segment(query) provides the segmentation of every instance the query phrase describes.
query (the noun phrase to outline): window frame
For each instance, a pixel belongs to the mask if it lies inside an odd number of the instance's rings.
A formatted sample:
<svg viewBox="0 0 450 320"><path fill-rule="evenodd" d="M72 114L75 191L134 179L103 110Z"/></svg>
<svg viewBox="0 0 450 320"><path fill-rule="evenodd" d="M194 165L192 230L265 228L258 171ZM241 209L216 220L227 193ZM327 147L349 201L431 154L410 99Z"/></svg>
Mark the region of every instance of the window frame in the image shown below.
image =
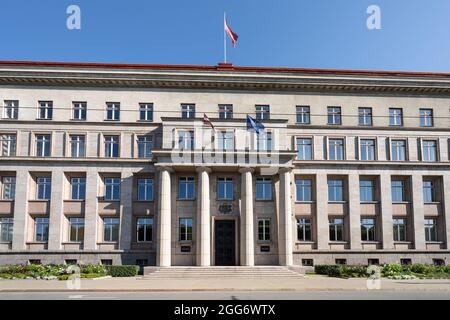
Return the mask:
<svg viewBox="0 0 450 320"><path fill-rule="evenodd" d="M361 217L360 221L361 229L361 241L369 242L373 242L376 241L376 219L371 217Z"/></svg>
<svg viewBox="0 0 450 320"><path fill-rule="evenodd" d="M377 154L376 145L376 139L370 138L362 138L364 139L359 139L359 160L364 161L375 161L376 159L376 152ZM370 141L373 144L368 144L366 143Z"/></svg>
<svg viewBox="0 0 450 320"><path fill-rule="evenodd" d="M19 100L4 100L3 109L3 116L2 118L6 120L8 119L12 120L16 120L18 119L19 111ZM9 113L13 116L8 116L9 112L8 113L9 109L11 112Z"/></svg>
<svg viewBox="0 0 450 320"><path fill-rule="evenodd" d="M52 120L53 118L53 101L49 101L38 101L38 111L37 120Z"/></svg>
<svg viewBox="0 0 450 320"><path fill-rule="evenodd" d="M271 240L271 219L269 218L259 218L257 219L258 237L258 242L270 242ZM261 229L262 227L262 233L261 231L260 233Z"/></svg>
<svg viewBox="0 0 450 320"><path fill-rule="evenodd" d="M103 135L104 149L104 158L120 158L120 135L111 135L107 134L109 135Z"/></svg>
<svg viewBox="0 0 450 320"><path fill-rule="evenodd" d="M180 217L178 220L178 230L179 236L178 238L179 242L192 242L193 240L193 219L189 217ZM189 229L190 227L190 231L189 233ZM183 221L184 223L181 222ZM184 232L183 230L184 227Z"/></svg>
<svg viewBox="0 0 450 320"><path fill-rule="evenodd" d="M342 108L339 106L328 106L327 109L327 125L342 125Z"/></svg>
<svg viewBox="0 0 450 320"><path fill-rule="evenodd" d="M312 219L310 218L298 217L296 222L297 226L297 241L302 242L312 242L313 240ZM307 237L308 233L309 231L309 237Z"/></svg>
<svg viewBox="0 0 450 320"><path fill-rule="evenodd" d="M47 133L39 133L35 134L35 148L36 146L35 152L35 156L43 158L47 157L51 157L52 151L52 135Z"/></svg>
<svg viewBox="0 0 450 320"><path fill-rule="evenodd" d="M336 138L332 137L334 138L328 138L328 160L337 161L345 161L346 159L346 150L345 139L343 138ZM342 143L340 145L335 143L339 141ZM341 157L337 156L341 155ZM338 152L341 151L341 153Z"/></svg>
<svg viewBox="0 0 450 320"><path fill-rule="evenodd" d="M224 201L232 201L234 198L234 179L231 177L218 177L217 180L217 200ZM220 193L221 188L220 185L223 184L223 186L224 196L221 196L221 191ZM231 186L231 190L228 190L230 186ZM227 193L231 192L231 194L230 195Z"/></svg>
<svg viewBox="0 0 450 320"><path fill-rule="evenodd" d="M361 126L373 126L373 111L371 107L358 107L358 125ZM367 120L368 118L368 122Z"/></svg>
<svg viewBox="0 0 450 320"><path fill-rule="evenodd" d="M35 199L38 200L43 200L47 201L51 200L52 179L51 176L44 176L40 177L36 177L36 192ZM40 196L41 192L43 195L43 197ZM41 191L41 188L43 188L43 191Z"/></svg>
<svg viewBox="0 0 450 320"><path fill-rule="evenodd" d="M179 177L178 182L178 200L183 201L192 201L196 199L196 182L195 177L189 176L182 176L184 177ZM182 185L186 186L185 187L184 191L185 189L184 195L181 194L182 189ZM193 187L192 188L191 192L189 191L189 187ZM192 193L192 196L190 196L190 193Z"/></svg>
<svg viewBox="0 0 450 320"><path fill-rule="evenodd" d="M154 120L154 104L152 103L139 103L139 121L144 122L153 122Z"/></svg>
<svg viewBox="0 0 450 320"><path fill-rule="evenodd" d="M192 103L182 103L181 106L181 118L184 119L195 119L196 115L196 105Z"/></svg>
<svg viewBox="0 0 450 320"><path fill-rule="evenodd" d="M297 153L297 160L306 161L313 160L313 138L311 137L296 137L295 141L295 145ZM309 145L304 143L300 144L299 141L309 141ZM304 156L300 157L301 153L303 155L308 155L307 151L309 151L309 157Z"/></svg>
<svg viewBox="0 0 450 320"><path fill-rule="evenodd" d="M13 157L17 155L17 134L15 133L0 133L0 145L1 151L0 156L3 157ZM5 153L3 152L6 151Z"/></svg>
<svg viewBox="0 0 450 320"><path fill-rule="evenodd" d="M434 125L434 114L433 109L429 108L421 108L419 109L420 121L420 127L433 127ZM425 113L429 112L428 113L428 114Z"/></svg>
<svg viewBox="0 0 450 320"><path fill-rule="evenodd" d="M84 242L85 230L85 218L74 217L70 217L69 220L69 242L77 243L81 243ZM75 233L75 238L72 238L72 231L74 227Z"/></svg>
<svg viewBox="0 0 450 320"><path fill-rule="evenodd" d="M106 217L104 218L103 219L103 241L106 242L117 242L119 241L120 233L120 218L112 217ZM109 235L109 237L106 236Z"/></svg>
<svg viewBox="0 0 450 320"><path fill-rule="evenodd" d="M327 219L329 220L329 241L332 242L344 242L345 237L344 232L345 232L344 228L345 224L345 219L342 217L335 217ZM332 239L332 237L333 232L334 233L334 237ZM341 223L337 223L337 221L341 221Z"/></svg>
<svg viewBox="0 0 450 320"><path fill-rule="evenodd" d="M313 188L313 183L312 179L308 178L296 178L295 180L296 196L295 201L300 203L304 202L308 203L313 201L313 194L312 196ZM308 183L310 184L305 184L306 181L310 182ZM310 197L305 197L305 195L307 195ZM306 192L305 194L305 190L309 190ZM298 196L301 195L300 197Z"/></svg>
<svg viewBox="0 0 450 320"><path fill-rule="evenodd" d="M136 138L137 148L138 152L137 157L140 159L147 159L152 158L153 144L153 135L144 134L142 135L137 135Z"/></svg>
<svg viewBox="0 0 450 320"><path fill-rule="evenodd" d="M218 105L219 113L219 119L233 119L233 104L220 104Z"/></svg>
<svg viewBox="0 0 450 320"><path fill-rule="evenodd" d="M403 114L403 108L399 108L391 107L393 108L389 108L389 126L398 127L398 126L402 126L404 125Z"/></svg>
<svg viewBox="0 0 450 320"><path fill-rule="evenodd" d="M120 121L121 102L106 102L106 112L105 121Z"/></svg>
<svg viewBox="0 0 450 320"><path fill-rule="evenodd" d="M311 124L311 119L310 106L302 105L297 105L296 108L296 123L299 124L305 125L306 124Z"/></svg>
<svg viewBox="0 0 450 320"><path fill-rule="evenodd" d="M85 200L86 198L86 178L84 177L71 177L70 180L70 194L71 200ZM75 194L74 190L76 190Z"/></svg>
<svg viewBox="0 0 450 320"><path fill-rule="evenodd" d="M86 135L82 134L69 134L70 154L71 158L84 158L86 155Z"/></svg>
<svg viewBox="0 0 450 320"><path fill-rule="evenodd" d="M34 218L34 241L37 242L48 242L49 234L49 218L47 217L38 217ZM40 234L37 232L40 231Z"/></svg>
<svg viewBox="0 0 450 320"><path fill-rule="evenodd" d="M273 182L272 178L262 177L257 177L255 180L255 200L258 201L272 201L273 199ZM258 189L261 188L262 186L262 190L263 196L262 198L258 196ZM270 195L270 197L267 196Z"/></svg>
<svg viewBox="0 0 450 320"><path fill-rule="evenodd" d="M145 178L138 178L137 181L137 201L143 201L150 202L154 201L154 179L152 178L147 177ZM145 195L144 198L141 198L141 191L142 187ZM150 197L147 196L150 195Z"/></svg>
<svg viewBox="0 0 450 320"><path fill-rule="evenodd" d="M136 242L141 243L148 243L153 242L153 229L154 219L149 217L138 217L136 220ZM139 233L140 227L142 227L143 233L142 233L144 238L143 240L139 240ZM150 237L147 236L150 229ZM147 238L151 238L148 241ZM150 220L150 223L146 223L149 222Z"/></svg>
<svg viewBox="0 0 450 320"><path fill-rule="evenodd" d="M261 121L266 120L270 120L270 105L266 105L263 104L259 105L255 105L255 119Z"/></svg>
<svg viewBox="0 0 450 320"><path fill-rule="evenodd" d="M73 111L72 114L72 120L79 121L86 121L87 119L87 102L83 101L73 101L72 104Z"/></svg>
<svg viewBox="0 0 450 320"><path fill-rule="evenodd" d="M13 239L14 218L12 217L0 217L0 243L11 243ZM7 235L6 236L6 237L3 236Z"/></svg>
<svg viewBox="0 0 450 320"><path fill-rule="evenodd" d="M106 201L120 201L121 193L121 178L117 177L104 177L104 194L103 199ZM112 194L110 195L112 196L108 197L108 193ZM116 191L117 193L117 198L116 195ZM109 193L108 191L109 188Z"/></svg>

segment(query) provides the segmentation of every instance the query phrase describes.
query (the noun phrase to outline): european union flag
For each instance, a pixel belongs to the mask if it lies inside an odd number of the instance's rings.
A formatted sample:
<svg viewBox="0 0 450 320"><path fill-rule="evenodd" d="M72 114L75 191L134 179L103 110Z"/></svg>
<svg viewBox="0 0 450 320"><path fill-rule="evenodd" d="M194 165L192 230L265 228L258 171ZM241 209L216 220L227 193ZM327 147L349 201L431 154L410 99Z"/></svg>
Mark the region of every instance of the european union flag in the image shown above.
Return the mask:
<svg viewBox="0 0 450 320"><path fill-rule="evenodd" d="M247 116L247 129L251 128L254 129L257 134L258 134L265 129L264 125L262 123L248 115Z"/></svg>

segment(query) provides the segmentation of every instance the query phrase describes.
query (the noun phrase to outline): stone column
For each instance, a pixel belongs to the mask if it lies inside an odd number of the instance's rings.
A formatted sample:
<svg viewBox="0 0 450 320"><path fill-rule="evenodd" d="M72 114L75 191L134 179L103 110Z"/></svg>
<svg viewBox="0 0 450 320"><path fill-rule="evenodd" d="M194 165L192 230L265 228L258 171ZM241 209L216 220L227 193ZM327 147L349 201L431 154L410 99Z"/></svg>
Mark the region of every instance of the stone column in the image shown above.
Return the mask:
<svg viewBox="0 0 450 320"><path fill-rule="evenodd" d="M411 179L412 203L413 219L414 241L414 248L417 250L424 250L426 246L425 243L424 217L424 211L423 188L423 182L421 174L414 173Z"/></svg>
<svg viewBox="0 0 450 320"><path fill-rule="evenodd" d="M120 236L119 249L124 250L129 250L131 247L132 217L132 207L133 201L132 197L133 191L133 173L128 170L122 172L121 176L120 199Z"/></svg>
<svg viewBox="0 0 450 320"><path fill-rule="evenodd" d="M329 230L328 207L328 195L327 174L321 172L316 174L316 186L315 190L316 200L316 225L317 249L322 250L329 250Z"/></svg>
<svg viewBox="0 0 450 320"><path fill-rule="evenodd" d="M450 249L450 192L447 191L450 190L450 173L448 173L443 176L443 192L442 190L443 198L443 203L441 204L443 207L444 222L445 222L444 234L446 247L447 250Z"/></svg>
<svg viewBox="0 0 450 320"><path fill-rule="evenodd" d="M28 172L25 168L21 168L16 171L16 185L14 205L13 231L12 248L14 250L25 250L26 246L27 239L28 223L29 216L28 215L28 204L30 181L30 177Z"/></svg>
<svg viewBox="0 0 450 320"><path fill-rule="evenodd" d="M383 249L394 249L393 238L393 213L392 208L391 185L391 179L390 175L386 173L382 173L380 176L380 185L381 207L381 231L382 235Z"/></svg>
<svg viewBox="0 0 450 320"><path fill-rule="evenodd" d="M279 265L289 266L293 264L293 260L292 227L292 210L291 187L291 170L287 168L280 169L279 175L280 179L280 186L279 190L280 196L279 209L278 242Z"/></svg>
<svg viewBox="0 0 450 320"><path fill-rule="evenodd" d="M86 186L85 213L85 231L84 250L97 250L98 234L98 218L99 220L98 211L98 186L99 176L97 170L88 169L86 176Z"/></svg>
<svg viewBox="0 0 450 320"><path fill-rule="evenodd" d="M199 198L196 205L198 206L196 223L197 227L196 234L196 262L198 266L210 266L211 262L210 244L211 239L210 226L210 191L209 174L211 170L205 167L201 167L197 169L198 175L198 182Z"/></svg>
<svg viewBox="0 0 450 320"><path fill-rule="evenodd" d="M358 174L349 174L348 179L349 205L349 212L348 214L349 218L350 240L350 249L362 249L361 236L361 224L360 205L359 178Z"/></svg>
<svg viewBox="0 0 450 320"><path fill-rule="evenodd" d="M160 174L159 185L158 217L158 232L157 239L158 237L156 264L161 267L167 267L171 265L171 183L170 168L161 168Z"/></svg>
<svg viewBox="0 0 450 320"><path fill-rule="evenodd" d="M50 206L49 225L49 229L48 250L60 250L62 243L62 229L64 218L63 209L64 187L64 173L61 168L52 172L51 179L51 195Z"/></svg>
<svg viewBox="0 0 450 320"><path fill-rule="evenodd" d="M242 201L241 208L240 231L241 236L240 239L241 244L240 257L240 264L244 266L254 266L254 224L253 201L253 174L254 170L251 168L243 168L238 171L241 173L241 197Z"/></svg>

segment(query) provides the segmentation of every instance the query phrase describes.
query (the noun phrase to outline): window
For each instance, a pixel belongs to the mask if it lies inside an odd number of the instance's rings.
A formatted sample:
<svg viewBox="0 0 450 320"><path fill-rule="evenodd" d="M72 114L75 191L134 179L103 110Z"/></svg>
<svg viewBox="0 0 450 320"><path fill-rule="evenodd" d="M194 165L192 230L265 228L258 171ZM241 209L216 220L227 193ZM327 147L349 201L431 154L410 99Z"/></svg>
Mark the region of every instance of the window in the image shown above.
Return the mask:
<svg viewBox="0 0 450 320"><path fill-rule="evenodd" d="M28 262L30 265L40 265L42 264L40 259L29 259Z"/></svg>
<svg viewBox="0 0 450 320"><path fill-rule="evenodd" d="M426 241L430 241L429 242L433 241L437 241L437 220L432 218L429 218L424 220L425 230L425 235Z"/></svg>
<svg viewBox="0 0 450 320"><path fill-rule="evenodd" d="M219 107L219 118L222 119L232 119L233 117L233 105L227 104L220 104Z"/></svg>
<svg viewBox="0 0 450 320"><path fill-rule="evenodd" d="M38 118L39 119L47 120L51 120L53 115L53 102L51 101L39 101Z"/></svg>
<svg viewBox="0 0 450 320"><path fill-rule="evenodd" d="M86 178L82 177L73 177L75 178L71 178L71 199L74 200L84 200L85 198L86 182Z"/></svg>
<svg viewBox="0 0 450 320"><path fill-rule="evenodd" d="M312 231L311 220L309 219L304 218L300 218L298 219L297 220L297 239L300 241L312 241Z"/></svg>
<svg viewBox="0 0 450 320"><path fill-rule="evenodd" d="M138 218L137 221L137 241L140 242L151 242L152 240L153 226L153 219L151 218Z"/></svg>
<svg viewBox="0 0 450 320"><path fill-rule="evenodd" d="M104 239L102 239L106 242L116 242L119 240L119 236L120 220L119 218L104 218Z"/></svg>
<svg viewBox="0 0 450 320"><path fill-rule="evenodd" d="M310 107L308 106L297 106L296 109L296 122L299 124L310 124Z"/></svg>
<svg viewBox="0 0 450 320"><path fill-rule="evenodd" d="M152 136L148 135L144 135L142 136L138 136L137 138L138 152L138 158L151 158L152 154L153 143L153 139Z"/></svg>
<svg viewBox="0 0 450 320"><path fill-rule="evenodd" d="M187 119L191 119L195 118L195 104L182 104L181 107L181 114L182 118Z"/></svg>
<svg viewBox="0 0 450 320"><path fill-rule="evenodd" d="M392 140L391 143L391 160L394 161L405 161L406 159L406 141L404 140Z"/></svg>
<svg viewBox="0 0 450 320"><path fill-rule="evenodd" d="M69 218L69 241L72 242L82 242L84 239L84 218Z"/></svg>
<svg viewBox="0 0 450 320"><path fill-rule="evenodd" d="M373 180L360 180L360 201L363 202L371 202L375 201L375 181Z"/></svg>
<svg viewBox="0 0 450 320"><path fill-rule="evenodd" d="M85 102L73 102L73 119L76 120L86 120L87 114L87 103Z"/></svg>
<svg viewBox="0 0 450 320"><path fill-rule="evenodd" d="M329 160L344 160L344 140L342 139L329 139L328 143L329 145Z"/></svg>
<svg viewBox="0 0 450 320"><path fill-rule="evenodd" d="M179 182L179 197L177 197L181 200L193 200L195 197L195 181L194 177L180 177Z"/></svg>
<svg viewBox="0 0 450 320"><path fill-rule="evenodd" d="M446 263L444 259L432 259L433 263L433 265L438 267L443 266L445 266L445 262Z"/></svg>
<svg viewBox="0 0 450 320"><path fill-rule="evenodd" d="M340 125L341 123L341 108L339 107L329 107L328 106L327 111L328 117L327 115L329 125Z"/></svg>
<svg viewBox="0 0 450 320"><path fill-rule="evenodd" d="M375 160L375 140L371 139L361 139L360 142L360 160L367 161L371 161Z"/></svg>
<svg viewBox="0 0 450 320"><path fill-rule="evenodd" d="M193 150L194 148L194 132L192 131L184 131L184 130L178 132L178 145L180 150Z"/></svg>
<svg viewBox="0 0 450 320"><path fill-rule="evenodd" d="M333 219L329 219L329 229L330 241L343 241L343 236L344 220L341 218L331 218Z"/></svg>
<svg viewBox="0 0 450 320"><path fill-rule="evenodd" d="M4 110L3 117L6 119L18 119L18 115L19 101L17 100L5 100L4 103Z"/></svg>
<svg viewBox="0 0 450 320"><path fill-rule="evenodd" d="M372 126L373 123L372 118L372 108L363 107L359 107L361 108L358 108L358 124L361 126Z"/></svg>
<svg viewBox="0 0 450 320"><path fill-rule="evenodd" d="M347 263L347 259L335 259L335 264L338 265L346 265Z"/></svg>
<svg viewBox="0 0 450 320"><path fill-rule="evenodd" d="M371 265L378 265L380 264L379 259L371 258L369 260L368 258L368 263L369 267Z"/></svg>
<svg viewBox="0 0 450 320"><path fill-rule="evenodd" d="M408 258L402 258L404 259L400 259L400 264L403 266L407 266L412 265L412 260Z"/></svg>
<svg viewBox="0 0 450 320"><path fill-rule="evenodd" d="M263 133L257 134L257 150L260 151L271 151L272 149L272 134L273 133L264 131Z"/></svg>
<svg viewBox="0 0 450 320"><path fill-rule="evenodd" d="M435 192L435 188L434 183L432 180L424 180L423 183L423 197L424 203L429 203L436 202Z"/></svg>
<svg viewBox="0 0 450 320"><path fill-rule="evenodd" d="M218 134L218 149L221 150L234 150L234 132L230 131L219 131Z"/></svg>
<svg viewBox="0 0 450 320"><path fill-rule="evenodd" d="M270 118L270 106L268 105L257 105L255 106L256 112L256 120L269 120Z"/></svg>
<svg viewBox="0 0 450 320"><path fill-rule="evenodd" d="M83 135L70 135L71 156L72 157L78 158L86 156L85 155L85 136Z"/></svg>
<svg viewBox="0 0 450 320"><path fill-rule="evenodd" d="M302 266L306 266L310 267L314 266L314 260L312 259L303 259L301 260Z"/></svg>
<svg viewBox="0 0 450 320"><path fill-rule="evenodd" d="M406 219L404 218L394 218L393 221L393 233L394 241L406 241Z"/></svg>
<svg viewBox="0 0 450 320"><path fill-rule="evenodd" d="M257 178L256 181L256 200L272 200L272 179L270 178Z"/></svg>
<svg viewBox="0 0 450 320"><path fill-rule="evenodd" d="M117 121L121 120L120 119L120 103L116 103L110 102L112 103L107 103L106 114L106 120Z"/></svg>
<svg viewBox="0 0 450 320"><path fill-rule="evenodd" d="M39 200L50 200L51 196L51 178L49 177L38 177L36 180L37 186L37 190L36 199Z"/></svg>
<svg viewBox="0 0 450 320"><path fill-rule="evenodd" d="M118 158L119 156L119 136L113 135L107 135L109 136L104 136L105 150L105 157L108 158Z"/></svg>
<svg viewBox="0 0 450 320"><path fill-rule="evenodd" d="M46 242L48 241L49 227L49 218L35 218L35 241L38 242Z"/></svg>
<svg viewBox="0 0 450 320"><path fill-rule="evenodd" d="M79 262L75 259L65 259L65 264L68 265L77 265L78 263Z"/></svg>
<svg viewBox="0 0 450 320"><path fill-rule="evenodd" d="M297 138L296 142L297 148L297 159L300 160L312 160L312 139L310 138Z"/></svg>
<svg viewBox="0 0 450 320"><path fill-rule="evenodd" d="M389 125L392 126L402 126L403 124L403 118L402 109L400 108L390 108L389 111Z"/></svg>
<svg viewBox="0 0 450 320"><path fill-rule="evenodd" d="M328 180L328 200L329 202L336 201L342 201L344 200L343 193L343 180Z"/></svg>
<svg viewBox="0 0 450 320"><path fill-rule="evenodd" d="M258 240L261 241L269 241L271 240L270 233L270 219L258 219Z"/></svg>
<svg viewBox="0 0 450 320"><path fill-rule="evenodd" d="M1 181L2 183L1 195L1 199L6 200L14 200L15 196L16 181L16 177L3 177Z"/></svg>
<svg viewBox="0 0 450 320"><path fill-rule="evenodd" d="M16 154L16 135L14 134L1 134L0 137L0 146L1 150L0 151L0 155L4 157L13 156L17 155Z"/></svg>
<svg viewBox="0 0 450 320"><path fill-rule="evenodd" d="M51 153L51 139L50 135L46 134L39 134L37 135L36 136L36 156L39 157L49 157Z"/></svg>
<svg viewBox="0 0 450 320"><path fill-rule="evenodd" d="M296 201L302 202L303 201L312 201L312 192L311 194L312 188L312 180L308 179L298 179L295 181L296 187Z"/></svg>
<svg viewBox="0 0 450 320"><path fill-rule="evenodd" d="M0 218L0 242L10 242L12 241L13 233L13 218Z"/></svg>
<svg viewBox="0 0 450 320"><path fill-rule="evenodd" d="M119 178L106 178L104 179L105 187L105 197L104 195L105 200L115 201L119 201L120 199L120 189L121 179Z"/></svg>
<svg viewBox="0 0 450 320"><path fill-rule="evenodd" d="M433 125L433 110L431 109L420 109L420 126L423 127L432 127Z"/></svg>
<svg viewBox="0 0 450 320"><path fill-rule="evenodd" d="M149 122L153 121L153 103L140 103L139 106L140 121L149 121Z"/></svg>
<svg viewBox="0 0 450 320"><path fill-rule="evenodd" d="M405 185L405 181L399 180L392 180L391 183L391 187L392 201L395 202L405 202L406 200L406 194Z"/></svg>
<svg viewBox="0 0 450 320"><path fill-rule="evenodd" d="M149 178L141 178L143 179L138 179L138 201L153 201L154 189L154 184L153 179Z"/></svg>
<svg viewBox="0 0 450 320"><path fill-rule="evenodd" d="M233 200L233 179L231 178L218 178L217 184L217 188L218 200Z"/></svg>
<svg viewBox="0 0 450 320"><path fill-rule="evenodd" d="M190 218L180 218L179 221L179 240L182 241L192 241L192 219Z"/></svg>
<svg viewBox="0 0 450 320"><path fill-rule="evenodd" d="M101 259L101 265L106 266L114 265L113 264L113 260L111 259Z"/></svg>
<svg viewBox="0 0 450 320"><path fill-rule="evenodd" d="M364 241L375 241L375 220L372 218L364 218L362 219L361 220L361 240Z"/></svg>
<svg viewBox="0 0 450 320"><path fill-rule="evenodd" d="M425 161L430 161L432 162L437 161L437 144L435 140L423 140L422 143L422 160Z"/></svg>

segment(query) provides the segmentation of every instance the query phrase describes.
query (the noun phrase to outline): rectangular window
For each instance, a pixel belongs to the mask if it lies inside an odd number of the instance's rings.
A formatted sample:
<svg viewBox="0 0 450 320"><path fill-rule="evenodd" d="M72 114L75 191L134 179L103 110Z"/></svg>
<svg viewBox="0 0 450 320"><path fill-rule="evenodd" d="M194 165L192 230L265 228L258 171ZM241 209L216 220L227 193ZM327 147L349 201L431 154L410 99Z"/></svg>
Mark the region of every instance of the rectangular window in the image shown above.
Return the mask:
<svg viewBox="0 0 450 320"><path fill-rule="evenodd" d="M149 135L143 135L137 137L138 152L138 158L151 158L152 156L153 142L153 137Z"/></svg>
<svg viewBox="0 0 450 320"><path fill-rule="evenodd" d="M181 114L182 118L187 119L194 119L195 117L195 104L181 104Z"/></svg>
<svg viewBox="0 0 450 320"><path fill-rule="evenodd" d="M406 241L406 219L404 218L394 218L393 221L393 225L394 241Z"/></svg>
<svg viewBox="0 0 450 320"><path fill-rule="evenodd" d="M13 218L0 218L0 242L10 242L12 241L13 231Z"/></svg>
<svg viewBox="0 0 450 320"><path fill-rule="evenodd" d="M53 116L53 102L51 101L39 101L38 119L47 120L51 120Z"/></svg>
<svg viewBox="0 0 450 320"><path fill-rule="evenodd" d="M392 126L402 126L403 124L403 116L402 109L400 108L390 108L389 111L389 125Z"/></svg>
<svg viewBox="0 0 450 320"><path fill-rule="evenodd" d="M308 179L299 179L295 181L296 187L296 201L300 202L311 201L312 201L312 180Z"/></svg>
<svg viewBox="0 0 450 320"><path fill-rule="evenodd" d="M270 219L258 219L258 240L261 241L269 241L271 240L270 233Z"/></svg>
<svg viewBox="0 0 450 320"><path fill-rule="evenodd" d="M270 106L268 105L257 105L255 106L256 112L256 120L269 120L270 118Z"/></svg>
<svg viewBox="0 0 450 320"><path fill-rule="evenodd" d="M432 127L433 125L433 110L431 109L420 109L420 126L423 127Z"/></svg>
<svg viewBox="0 0 450 320"><path fill-rule="evenodd" d="M105 189L105 194L104 198L105 200L114 201L119 201L120 199L120 191L121 179L119 178L106 178L104 179Z"/></svg>
<svg viewBox="0 0 450 320"><path fill-rule="evenodd" d="M140 103L139 106L140 121L146 121L150 122L153 121L153 103Z"/></svg>
<svg viewBox="0 0 450 320"><path fill-rule="evenodd" d="M308 106L297 106L296 109L296 122L299 124L310 124L310 107Z"/></svg>
<svg viewBox="0 0 450 320"><path fill-rule="evenodd" d="M375 241L375 220L372 218L362 218L361 221L361 240L364 241Z"/></svg>
<svg viewBox="0 0 450 320"><path fill-rule="evenodd" d="M257 178L256 181L256 200L272 200L272 179L270 178Z"/></svg>
<svg viewBox="0 0 450 320"><path fill-rule="evenodd" d="M3 177L2 180L1 199L6 200L13 200L15 199L16 179L15 177Z"/></svg>
<svg viewBox="0 0 450 320"><path fill-rule="evenodd" d="M218 137L218 149L221 150L234 150L234 132L232 131L220 131L217 133Z"/></svg>
<svg viewBox="0 0 450 320"><path fill-rule="evenodd" d="M406 185L405 181L401 180L392 180L391 183L391 187L392 201L395 202L405 202L406 200Z"/></svg>
<svg viewBox="0 0 450 320"><path fill-rule="evenodd" d="M333 219L329 219L329 229L330 241L343 241L344 238L343 233L344 235L344 220L341 218L331 218Z"/></svg>
<svg viewBox="0 0 450 320"><path fill-rule="evenodd" d="M37 189L36 200L50 200L51 196L51 177L39 177L36 179Z"/></svg>
<svg viewBox="0 0 450 320"><path fill-rule="evenodd" d="M72 242L82 242L84 239L84 218L69 218L69 241Z"/></svg>
<svg viewBox="0 0 450 320"><path fill-rule="evenodd" d="M73 102L73 119L76 120L86 120L87 116L87 103L85 102Z"/></svg>
<svg viewBox="0 0 450 320"><path fill-rule="evenodd" d="M273 133L264 131L263 133L257 134L257 150L260 151L271 151L272 149L272 134Z"/></svg>
<svg viewBox="0 0 450 320"><path fill-rule="evenodd" d="M330 139L328 140L329 150L329 160L344 160L344 140L342 139Z"/></svg>
<svg viewBox="0 0 450 320"><path fill-rule="evenodd" d="M181 200L194 200L195 196L195 181L194 177L180 177L179 180L179 193L178 198Z"/></svg>
<svg viewBox="0 0 450 320"><path fill-rule="evenodd" d="M38 242L46 242L48 241L49 229L49 218L35 218L35 241Z"/></svg>
<svg viewBox="0 0 450 320"><path fill-rule="evenodd" d="M298 138L296 139L297 151L297 159L300 160L312 160L312 139L310 138Z"/></svg>
<svg viewBox="0 0 450 320"><path fill-rule="evenodd" d="M138 179L138 201L153 201L154 193L154 183L153 179L149 178L141 178L143 179Z"/></svg>
<svg viewBox="0 0 450 320"><path fill-rule="evenodd" d="M367 161L371 161L375 160L375 140L373 139L361 139L360 142L360 160Z"/></svg>
<svg viewBox="0 0 450 320"><path fill-rule="evenodd" d="M340 125L342 120L341 119L341 107L328 107L327 110L327 114L328 124L331 125Z"/></svg>
<svg viewBox="0 0 450 320"><path fill-rule="evenodd" d="M179 241L192 241L192 219L190 218L180 218L179 221Z"/></svg>
<svg viewBox="0 0 450 320"><path fill-rule="evenodd" d="M104 136L105 156L107 158L118 158L119 156L119 136L113 135L107 135L109 136Z"/></svg>
<svg viewBox="0 0 450 320"><path fill-rule="evenodd" d="M373 122L372 117L372 108L365 107L361 107L359 108L358 109L358 124L361 126L372 126Z"/></svg>
<svg viewBox="0 0 450 320"><path fill-rule="evenodd" d="M427 242L437 241L437 220L433 218L428 218L424 220L425 230L425 237Z"/></svg>
<svg viewBox="0 0 450 320"><path fill-rule="evenodd" d="M227 104L220 104L219 107L219 118L222 119L232 119L233 117L233 105Z"/></svg>
<svg viewBox="0 0 450 320"><path fill-rule="evenodd" d="M304 218L300 218L298 219L297 220L297 239L300 241L312 241L312 229L311 220L309 219Z"/></svg>
<svg viewBox="0 0 450 320"><path fill-rule="evenodd" d="M108 104L107 102L106 113L106 120L115 121L119 121L120 119L120 103L116 102L109 102Z"/></svg>
<svg viewBox="0 0 450 320"><path fill-rule="evenodd" d="M0 149L1 147L0 153L2 157L6 157L15 156L16 154L16 135L14 134L0 134Z"/></svg>
<svg viewBox="0 0 450 320"><path fill-rule="evenodd" d="M422 160L424 161L428 161L433 162L437 161L437 142L434 140L423 140L422 143Z"/></svg>
<svg viewBox="0 0 450 320"><path fill-rule="evenodd" d="M344 193L343 186L344 185L343 180L338 179L340 180L328 180L328 200L329 202L338 201L344 201L343 191Z"/></svg>
<svg viewBox="0 0 450 320"><path fill-rule="evenodd" d="M74 200L84 200L85 198L86 182L86 178L80 178L76 177L78 178L71 178L71 199Z"/></svg>
<svg viewBox="0 0 450 320"><path fill-rule="evenodd" d="M120 219L118 218L104 218L104 239L102 239L106 242L117 242L119 239Z"/></svg>
<svg viewBox="0 0 450 320"><path fill-rule="evenodd" d="M4 103L4 109L3 118L8 119L18 119L19 100L5 100Z"/></svg>
<svg viewBox="0 0 450 320"><path fill-rule="evenodd" d="M391 143L391 160L394 161L405 161L406 159L406 141L404 140L392 140Z"/></svg>
<svg viewBox="0 0 450 320"><path fill-rule="evenodd" d="M85 157L85 136L83 135L70 135L70 139L71 157L79 158L84 157Z"/></svg>
<svg viewBox="0 0 450 320"><path fill-rule="evenodd" d="M192 131L184 131L184 130L178 132L178 146L180 150L193 150L194 148L194 132Z"/></svg>
<svg viewBox="0 0 450 320"><path fill-rule="evenodd" d="M36 135L36 156L39 157L49 157L51 153L51 136L47 134L40 134Z"/></svg>
<svg viewBox="0 0 450 320"><path fill-rule="evenodd" d="M151 242L152 240L153 226L153 219L151 218L138 218L137 221L137 241L140 242Z"/></svg>
<svg viewBox="0 0 450 320"><path fill-rule="evenodd" d="M375 201L375 181L371 180L360 180L360 201L363 202L371 202Z"/></svg>
<svg viewBox="0 0 450 320"><path fill-rule="evenodd" d="M233 179L231 178L218 178L217 183L217 188L218 200L233 200Z"/></svg>
<svg viewBox="0 0 450 320"><path fill-rule="evenodd" d="M424 203L429 203L436 202L435 189L434 182L431 180L424 180L423 183L423 197Z"/></svg>

